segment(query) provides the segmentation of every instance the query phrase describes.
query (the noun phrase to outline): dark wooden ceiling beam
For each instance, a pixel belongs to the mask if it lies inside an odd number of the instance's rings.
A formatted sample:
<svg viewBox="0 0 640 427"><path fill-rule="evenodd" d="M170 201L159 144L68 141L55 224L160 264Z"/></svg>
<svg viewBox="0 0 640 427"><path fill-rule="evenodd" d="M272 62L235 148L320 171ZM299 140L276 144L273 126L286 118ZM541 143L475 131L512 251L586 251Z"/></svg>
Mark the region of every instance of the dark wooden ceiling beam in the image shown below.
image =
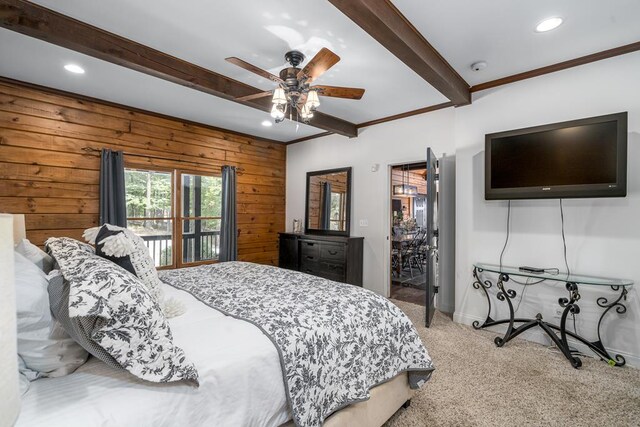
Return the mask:
<svg viewBox="0 0 640 427"><path fill-rule="evenodd" d="M496 87L539 76L598 61L629 53L639 51L640 49L640 41L606 50L554 64L527 71L490 81L478 84L471 87L471 92L476 92Z"/></svg>
<svg viewBox="0 0 640 427"><path fill-rule="evenodd" d="M471 96L468 84L428 42L421 34L389 0L328 0L336 7L425 80L457 106L471 104Z"/></svg>
<svg viewBox="0 0 640 427"><path fill-rule="evenodd" d="M111 33L27 1L19 0L0 0L0 27L8 29L112 63L203 92L267 112L271 109L270 99L238 101L234 98L255 94L263 91L256 88L130 40ZM309 124L320 129L351 137L357 136L358 132L355 124L317 111Z"/></svg>

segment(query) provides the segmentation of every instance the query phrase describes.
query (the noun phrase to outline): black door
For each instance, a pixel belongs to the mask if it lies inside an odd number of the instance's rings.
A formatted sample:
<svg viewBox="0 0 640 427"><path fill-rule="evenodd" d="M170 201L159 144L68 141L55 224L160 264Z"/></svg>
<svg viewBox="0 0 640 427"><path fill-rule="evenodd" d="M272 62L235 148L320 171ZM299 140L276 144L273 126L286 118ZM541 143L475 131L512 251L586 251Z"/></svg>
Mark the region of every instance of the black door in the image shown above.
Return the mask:
<svg viewBox="0 0 640 427"><path fill-rule="evenodd" d="M437 179L437 159L431 149L427 147L427 164L426 183L427 187L426 214L426 228L427 232L426 241L427 246L425 271L426 273L426 296L425 309L426 311L425 324L428 328L432 321L435 311L435 295L437 292L437 257L438 235L437 208L437 187L436 183Z"/></svg>

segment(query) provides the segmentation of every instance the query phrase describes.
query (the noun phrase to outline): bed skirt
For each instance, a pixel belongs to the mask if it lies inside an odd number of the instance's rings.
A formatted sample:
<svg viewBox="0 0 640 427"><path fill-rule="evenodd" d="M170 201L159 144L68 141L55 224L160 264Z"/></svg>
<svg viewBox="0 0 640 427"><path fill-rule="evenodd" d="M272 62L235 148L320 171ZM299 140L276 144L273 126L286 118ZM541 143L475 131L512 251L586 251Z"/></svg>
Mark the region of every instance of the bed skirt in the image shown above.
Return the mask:
<svg viewBox="0 0 640 427"><path fill-rule="evenodd" d="M376 387L372 388L370 392L371 396L369 400L352 404L338 411L327 418L322 427L380 427L408 400L412 397L415 391L410 389L407 372L398 375L391 380ZM294 427L293 420L280 426L281 427Z"/></svg>

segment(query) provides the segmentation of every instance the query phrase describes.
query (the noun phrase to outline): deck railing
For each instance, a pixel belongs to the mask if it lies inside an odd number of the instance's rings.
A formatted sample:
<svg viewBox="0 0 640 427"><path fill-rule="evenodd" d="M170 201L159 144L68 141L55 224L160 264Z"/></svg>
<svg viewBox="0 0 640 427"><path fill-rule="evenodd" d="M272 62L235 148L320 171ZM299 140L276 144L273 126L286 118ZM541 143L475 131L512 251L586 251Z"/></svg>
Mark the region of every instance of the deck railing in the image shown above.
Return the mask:
<svg viewBox="0 0 640 427"><path fill-rule="evenodd" d="M205 231L198 233L200 239L196 239L196 233L183 233L183 263L195 262L205 260L215 260L219 258L220 236L220 231ZM143 235L142 238L145 242L156 265L161 266L171 265L172 261L172 235Z"/></svg>

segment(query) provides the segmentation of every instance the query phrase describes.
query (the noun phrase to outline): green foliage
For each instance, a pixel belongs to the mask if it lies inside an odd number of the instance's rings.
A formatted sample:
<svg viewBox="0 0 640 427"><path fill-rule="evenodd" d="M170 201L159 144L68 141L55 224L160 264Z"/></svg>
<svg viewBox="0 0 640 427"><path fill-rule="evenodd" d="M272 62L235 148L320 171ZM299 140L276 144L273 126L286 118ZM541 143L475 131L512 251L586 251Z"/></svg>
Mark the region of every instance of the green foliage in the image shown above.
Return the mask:
<svg viewBox="0 0 640 427"><path fill-rule="evenodd" d="M157 265L164 265L171 262L172 245L161 249L164 242L172 242L172 204L174 195L172 193L172 173L126 169L125 175L127 218L150 218L146 220L128 220L128 227L144 238L155 236L154 243L160 245L156 251L152 249L151 254ZM182 174L182 196L188 199L180 201L180 207L185 217L221 217L222 192L221 178ZM186 239L203 238L192 235L196 233L219 231L221 220L217 219L200 221L186 220L180 226L184 231ZM212 259L217 258L217 238L213 239L209 238L202 245L200 259ZM200 192L200 200L196 200L196 191L198 185ZM165 237L161 240L157 240L158 236ZM150 248L156 248L155 244ZM199 230L194 229L199 226Z"/></svg>
<svg viewBox="0 0 640 427"><path fill-rule="evenodd" d="M126 169L125 174L127 217L132 218L166 218L171 217L172 194L171 174L167 173ZM217 177L201 176L201 211L199 216L214 217L221 217L221 207L222 195L221 178ZM183 174L183 195L189 195L188 211L184 212L185 216L195 216L195 209L196 205L195 192L196 176Z"/></svg>
<svg viewBox="0 0 640 427"><path fill-rule="evenodd" d="M221 217L221 211L222 193L221 178L218 177L200 176L201 200L201 211L199 216L210 217ZM189 194L188 212L185 210L185 216L196 216L195 211L196 203L195 198L196 176L192 175L183 175L183 197ZM188 187L188 193L186 190Z"/></svg>
<svg viewBox="0 0 640 427"><path fill-rule="evenodd" d="M171 217L171 202L172 198L171 189L171 174L167 173L135 170L125 170L125 178L127 217L132 218L139 218L143 217L154 218Z"/></svg>

